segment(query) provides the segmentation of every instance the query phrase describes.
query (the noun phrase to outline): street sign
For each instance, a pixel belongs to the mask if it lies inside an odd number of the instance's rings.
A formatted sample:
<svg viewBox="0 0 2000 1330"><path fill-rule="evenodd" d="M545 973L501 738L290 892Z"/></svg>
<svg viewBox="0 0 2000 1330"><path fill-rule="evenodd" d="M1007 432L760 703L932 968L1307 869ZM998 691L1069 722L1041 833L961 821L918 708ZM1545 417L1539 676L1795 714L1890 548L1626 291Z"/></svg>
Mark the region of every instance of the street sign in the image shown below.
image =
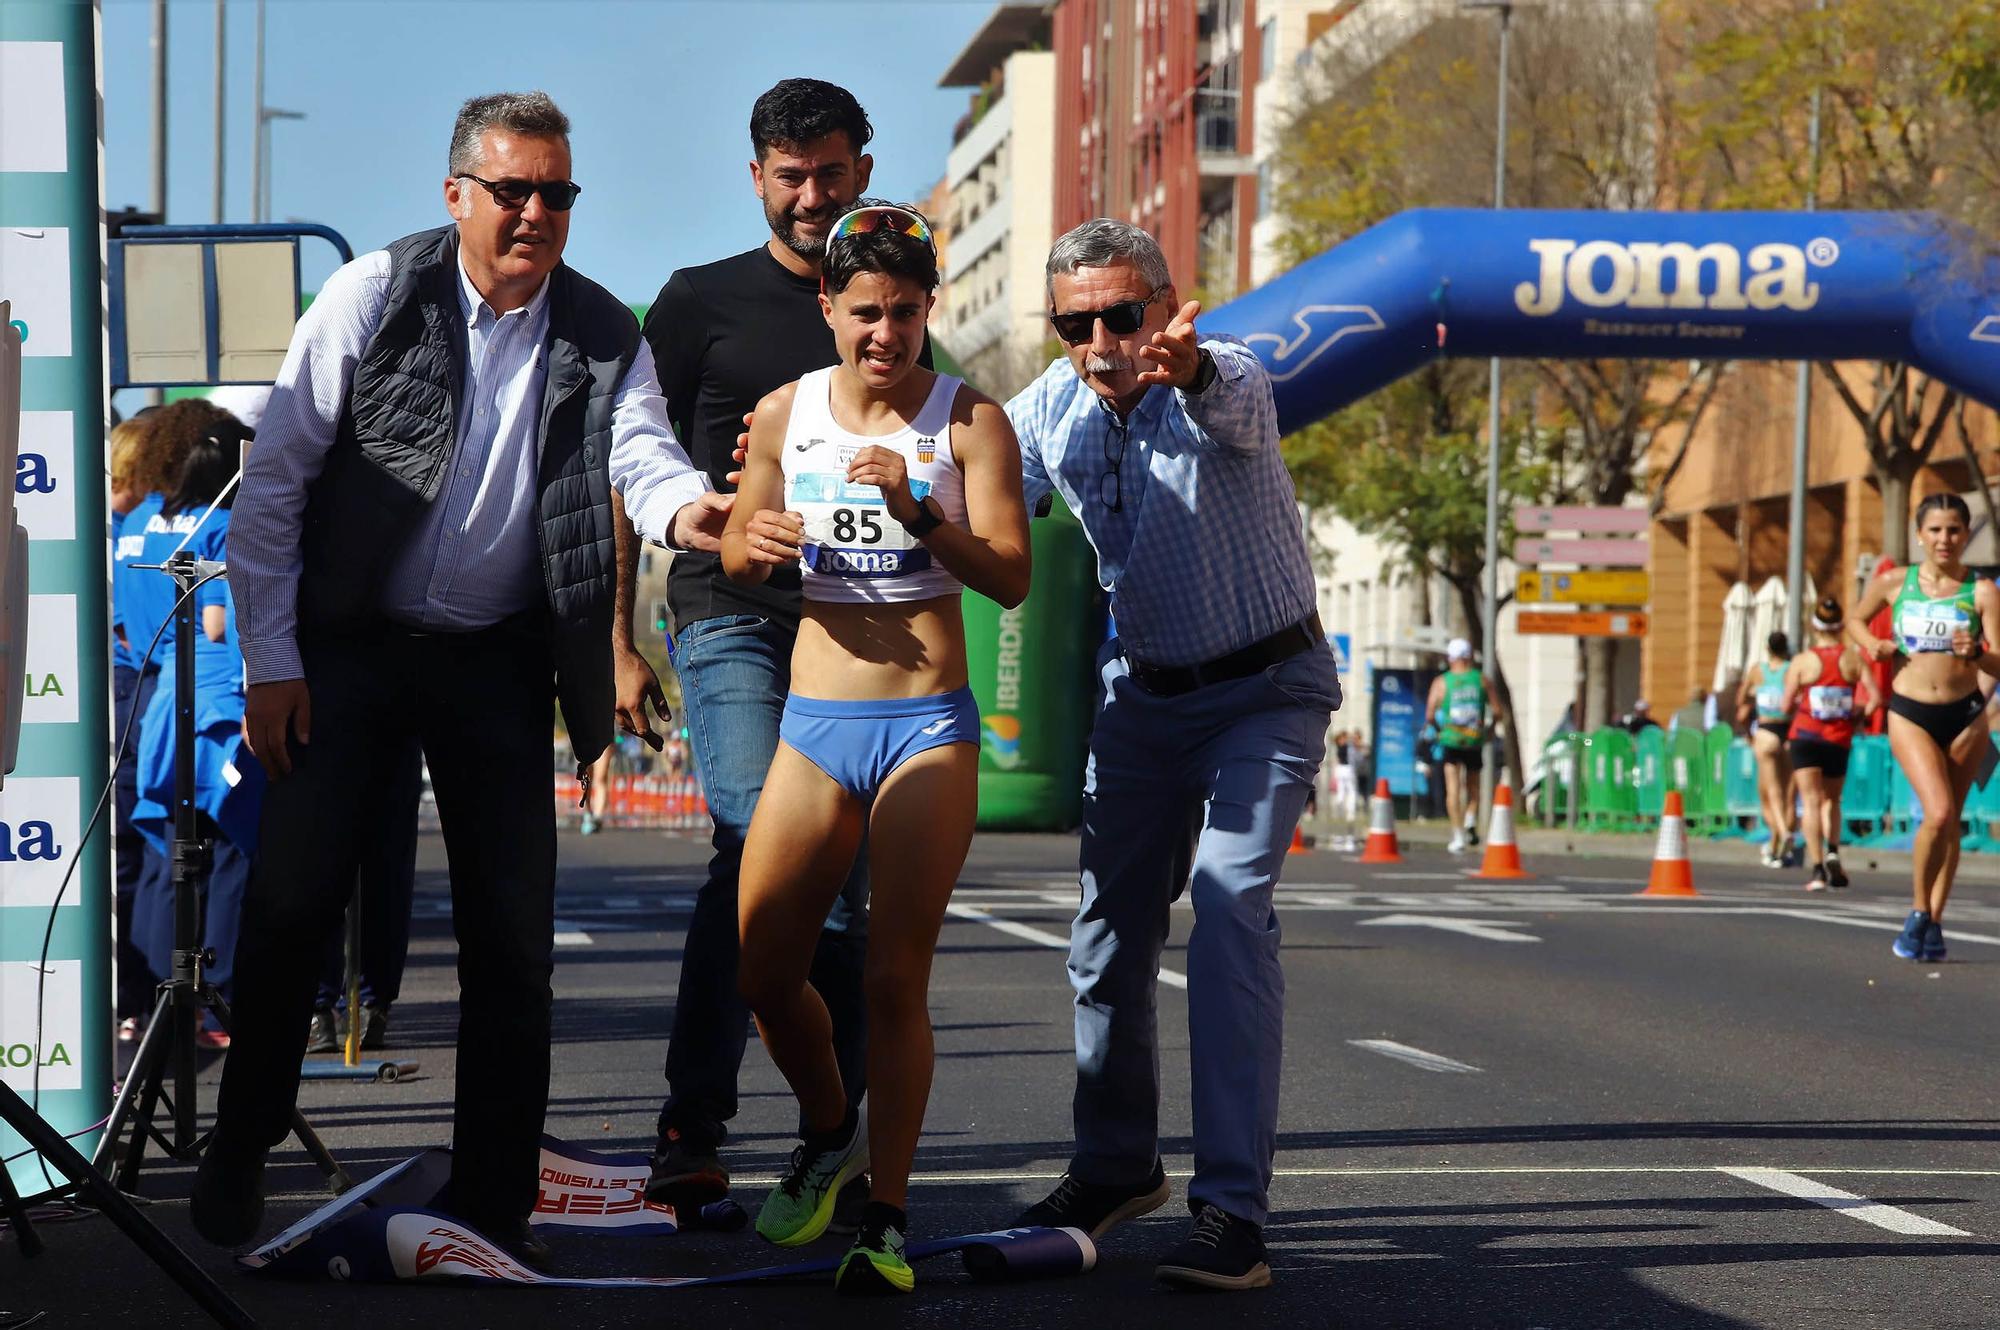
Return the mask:
<svg viewBox="0 0 2000 1330"><path fill-rule="evenodd" d="M1646 636L1648 629L1648 615L1638 612L1573 612L1521 611L1517 618L1517 631L1524 634L1633 638Z"/></svg>
<svg viewBox="0 0 2000 1330"><path fill-rule="evenodd" d="M1549 539L1522 537L1517 539L1514 549L1515 563L1531 566L1545 564L1604 565L1615 567L1643 567L1648 561L1649 542L1643 539Z"/></svg>
<svg viewBox="0 0 2000 1330"><path fill-rule="evenodd" d="M1516 507L1514 516L1517 530L1523 534L1565 531L1583 534L1645 534L1649 528L1650 516L1646 507L1586 507L1582 506L1528 507Z"/></svg>
<svg viewBox="0 0 2000 1330"><path fill-rule="evenodd" d="M1524 604L1548 603L1563 604L1596 604L1626 606L1644 606L1650 599L1650 576L1647 572L1621 570L1556 573L1521 572L1517 574L1517 600Z"/></svg>

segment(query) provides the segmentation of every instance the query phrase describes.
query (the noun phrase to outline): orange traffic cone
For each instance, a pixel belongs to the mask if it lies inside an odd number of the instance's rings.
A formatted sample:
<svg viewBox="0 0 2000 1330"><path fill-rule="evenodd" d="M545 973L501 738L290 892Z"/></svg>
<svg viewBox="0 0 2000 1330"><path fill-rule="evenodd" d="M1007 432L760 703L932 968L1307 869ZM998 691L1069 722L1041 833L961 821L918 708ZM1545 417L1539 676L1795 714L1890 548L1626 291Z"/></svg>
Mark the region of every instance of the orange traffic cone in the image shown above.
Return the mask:
<svg viewBox="0 0 2000 1330"><path fill-rule="evenodd" d="M1303 833L1303 823L1295 824L1293 837L1287 852L1290 856L1307 853L1309 848Z"/></svg>
<svg viewBox="0 0 2000 1330"><path fill-rule="evenodd" d="M1469 876L1485 879L1517 879L1533 876L1524 870L1515 838L1513 815L1513 798L1510 786L1503 781L1496 787L1487 843L1480 869Z"/></svg>
<svg viewBox="0 0 2000 1330"><path fill-rule="evenodd" d="M1679 791L1671 790L1666 793L1657 846L1647 887L1639 894L1690 897L1698 894L1694 886L1688 855L1683 801Z"/></svg>
<svg viewBox="0 0 2000 1330"><path fill-rule="evenodd" d="M1398 863L1402 861L1394 825L1393 806L1386 778L1378 778L1375 792L1370 802L1370 827L1359 863Z"/></svg>

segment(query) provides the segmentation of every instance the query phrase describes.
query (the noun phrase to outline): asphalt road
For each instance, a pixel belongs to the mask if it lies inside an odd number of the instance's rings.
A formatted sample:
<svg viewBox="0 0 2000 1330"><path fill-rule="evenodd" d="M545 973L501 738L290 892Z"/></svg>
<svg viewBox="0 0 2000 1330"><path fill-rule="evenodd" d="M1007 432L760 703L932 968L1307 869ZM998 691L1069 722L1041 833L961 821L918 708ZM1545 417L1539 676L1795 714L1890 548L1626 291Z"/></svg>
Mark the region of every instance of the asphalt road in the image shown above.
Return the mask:
<svg viewBox="0 0 2000 1330"><path fill-rule="evenodd" d="M1989 1326L2000 1323L2000 1076L1988 1058L2000 1017L2000 911L1990 886L1966 885L1948 923L1950 962L1917 966L1889 954L1908 890L1901 871L1860 872L1851 891L1808 897L1789 873L1697 865L1698 900L1638 898L1645 863L1565 856L1526 884L1470 882L1442 852L1418 849L1402 865L1374 870L1327 851L1291 858L1281 902L1290 997L1270 1290L1210 1296L1168 1293L1151 1280L1152 1262L1184 1232L1183 1187L1191 1162L1183 989L1162 984L1165 1155L1177 1191L1170 1207L1108 1236L1095 1274L1053 1284L975 1287L949 1257L921 1269L918 1295L890 1306L845 1304L816 1283L713 1289L577 1291L281 1284L240 1275L187 1227L185 1167L155 1166L142 1180L152 1214L269 1326L727 1325L1174 1326ZM940 1057L912 1206L917 1237L1002 1227L1061 1174L1070 1140L1071 1032L1060 945L1075 897L1073 838L982 836L976 843L943 936L931 995ZM551 1132L598 1150L649 1149L684 924L706 847L652 833L564 835ZM395 1049L423 1069L397 1085L309 1084L306 1111L357 1176L449 1138L455 987L440 846L426 840L412 968L392 1025ZM205 1322L104 1220L47 1225L48 1254L28 1264L0 1238L0 1310L49 1310L49 1325L194 1326ZM772 1261L753 1234L683 1234L663 1239L557 1238L566 1274L709 1274ZM729 1157L752 1207L789 1150L793 1110L783 1085L753 1040ZM273 1164L270 1232L323 1200L313 1171L296 1154ZM1165 966L1180 974L1191 913L1181 909Z"/></svg>

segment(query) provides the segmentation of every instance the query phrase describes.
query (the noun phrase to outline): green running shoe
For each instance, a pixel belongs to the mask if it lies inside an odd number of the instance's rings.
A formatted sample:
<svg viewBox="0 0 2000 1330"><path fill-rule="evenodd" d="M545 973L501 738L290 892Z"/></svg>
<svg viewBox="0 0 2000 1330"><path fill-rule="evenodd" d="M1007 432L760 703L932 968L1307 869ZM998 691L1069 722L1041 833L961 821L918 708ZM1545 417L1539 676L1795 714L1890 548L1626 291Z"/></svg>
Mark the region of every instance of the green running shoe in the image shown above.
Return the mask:
<svg viewBox="0 0 2000 1330"><path fill-rule="evenodd" d="M788 1170L762 1203L756 1225L759 1234L774 1245L789 1247L810 1243L825 1232L833 1216L840 1188L870 1167L865 1112L857 1112L853 1134L844 1145L812 1152L803 1142L794 1150Z"/></svg>
<svg viewBox="0 0 2000 1330"><path fill-rule="evenodd" d="M905 1258L906 1244L905 1234L891 1223L875 1220L864 1220L855 1242L836 1270L835 1285L838 1293L851 1296L873 1296L911 1293L915 1287L914 1272Z"/></svg>

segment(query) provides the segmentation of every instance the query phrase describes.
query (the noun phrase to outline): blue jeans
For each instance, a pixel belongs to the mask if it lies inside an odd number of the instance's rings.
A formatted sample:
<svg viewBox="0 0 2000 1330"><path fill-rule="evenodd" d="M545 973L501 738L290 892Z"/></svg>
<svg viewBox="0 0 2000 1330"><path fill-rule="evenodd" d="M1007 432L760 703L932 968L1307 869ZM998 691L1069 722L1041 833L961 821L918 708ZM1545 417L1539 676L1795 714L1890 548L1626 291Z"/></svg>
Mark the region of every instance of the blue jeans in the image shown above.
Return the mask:
<svg viewBox="0 0 2000 1330"><path fill-rule="evenodd" d="M1100 694L1087 767L1080 855L1082 898L1072 930L1068 970L1074 992L1078 1079L1073 1108L1077 1140L1071 1170L1082 1182L1123 1185L1146 1178L1158 1154L1159 1076L1155 992L1172 903L1186 889L1195 910L1187 962L1195 1174L1188 1195L1250 1222L1264 1224L1276 1145L1284 992L1273 890L1323 756L1325 731L1340 695L1331 651L1324 643L1257 674L1171 698L1148 694L1132 680L1115 640L1099 655Z"/></svg>
<svg viewBox="0 0 2000 1330"><path fill-rule="evenodd" d="M747 1042L750 1014L738 990L738 877L744 840L777 745L784 702L788 692L795 630L762 616L726 614L683 625L674 642L674 664L682 687L684 716L713 824L713 854L688 927L665 1071L669 1093L660 1115L660 1126L726 1122L737 1112L737 1079ZM868 885L865 842L823 930L810 977L832 1016L836 1056L848 1094L857 1102L865 1091L865 1010L863 994Z"/></svg>

